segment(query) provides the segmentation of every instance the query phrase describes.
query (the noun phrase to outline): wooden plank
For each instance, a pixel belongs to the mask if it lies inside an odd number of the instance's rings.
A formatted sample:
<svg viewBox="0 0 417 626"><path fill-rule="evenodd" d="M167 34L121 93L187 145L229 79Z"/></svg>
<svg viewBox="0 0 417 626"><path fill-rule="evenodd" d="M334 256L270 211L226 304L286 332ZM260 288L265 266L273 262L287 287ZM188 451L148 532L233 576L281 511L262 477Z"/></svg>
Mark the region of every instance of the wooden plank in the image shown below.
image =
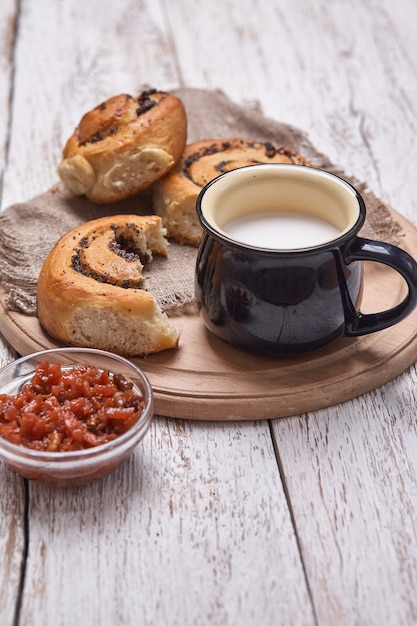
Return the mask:
<svg viewBox="0 0 417 626"><path fill-rule="evenodd" d="M21 577L21 566L24 559L25 541L25 497L24 482L0 462L0 552L2 556L0 560L0 624L13 624L19 596ZM13 82L13 55L15 40L16 3L12 0L5 0L0 3L0 158L0 171L3 172L6 163L9 134L10 111L9 106ZM0 367L10 361L15 354L8 344L0 340ZM3 179L0 177L0 206Z"/></svg>
<svg viewBox="0 0 417 626"><path fill-rule="evenodd" d="M113 4L96 0L87 2L51 3L47 0L36 2L27 1L22 3L17 52L12 125L12 139L4 182L3 207L25 200L50 188L58 179L56 171L64 144L75 128L83 114L107 98L118 93L139 93L142 86L147 85L168 89L179 85L175 61L170 55L170 43L164 32L159 29L161 18L158 3L138 3L133 0L125 0L119 3L116 11Z"/></svg>
<svg viewBox="0 0 417 626"><path fill-rule="evenodd" d="M334 408L291 420L276 420L273 427L295 518L307 574L320 624L375 624L408 626L417 622L417 548L416 533L417 503L417 427L415 418L416 376L414 368L408 376L409 388L396 382L389 383L381 390Z"/></svg>
<svg viewBox="0 0 417 626"><path fill-rule="evenodd" d="M208 624L276 625L278 615L279 623L314 625L314 620L284 493L276 468L276 459L266 423L240 425L230 424L206 424L158 419L130 462L112 478L88 487L62 492L35 486L31 489L31 521L30 548L21 623L47 626L85 624L195 625Z"/></svg>
<svg viewBox="0 0 417 626"><path fill-rule="evenodd" d="M7 143L9 131L9 105L11 96L12 82L13 58L15 27L15 21L16 19L14 1L8 0L3 2L0 8L0 40L1 44L0 53L0 109L1 113L0 136L0 168L2 172L5 167Z"/></svg>
<svg viewBox="0 0 417 626"><path fill-rule="evenodd" d="M412 215L406 190L412 179L417 148L415 143L417 88L412 72L415 67L415 39L413 26L417 19L417 4L412 0L403 0L394 4L390 0L347 3L340 1L327 3L322 0L312 3L301 0L260 2L254 11L251 0L230 0L218 6L207 1L189 6L186 0L180 0L167 6L172 31L177 34L176 43L184 83L198 87L221 88L236 102L259 102L265 114L308 132L312 143L348 173L366 182L374 192L405 214Z"/></svg>
<svg viewBox="0 0 417 626"><path fill-rule="evenodd" d="M26 541L25 516L25 488L24 481L11 470L7 468L0 461L0 548L2 556L0 564L0 624L13 624L20 596L20 588L25 556Z"/></svg>

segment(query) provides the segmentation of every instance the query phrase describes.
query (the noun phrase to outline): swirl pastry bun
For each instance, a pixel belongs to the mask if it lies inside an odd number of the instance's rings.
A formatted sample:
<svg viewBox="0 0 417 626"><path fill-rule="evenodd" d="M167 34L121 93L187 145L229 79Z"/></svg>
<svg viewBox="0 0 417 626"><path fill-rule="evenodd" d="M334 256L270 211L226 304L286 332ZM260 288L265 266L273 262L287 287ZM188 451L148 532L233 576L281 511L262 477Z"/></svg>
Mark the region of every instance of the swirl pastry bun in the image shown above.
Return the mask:
<svg viewBox="0 0 417 626"><path fill-rule="evenodd" d="M161 218L154 216L119 215L100 218L83 224L64 235L53 247L42 266L38 282L37 301L39 321L46 331L53 337L68 345L91 347L118 353L124 356L140 356L176 347L180 336L165 313L161 311L152 294L144 289L143 264L151 261L153 254L167 256L167 244Z"/></svg>
<svg viewBox="0 0 417 626"><path fill-rule="evenodd" d="M268 142L262 142L240 139L217 139L200 141L187 145L180 161L174 169L155 184L152 191L153 195L153 207L156 214L162 217L168 236L180 243L187 244L198 247L202 231L196 212L196 202L198 194L203 186L224 172L257 163L289 163L309 165L305 158L283 147L274 145Z"/></svg>
<svg viewBox="0 0 417 626"><path fill-rule="evenodd" d="M124 94L112 97L85 114L64 148L62 158L57 171L64 185L75 195L85 195L91 200L98 203L108 203L120 200L135 194L148 187L170 170L179 160L185 146L187 127L186 113L181 100L170 94L153 90L142 92L137 98Z"/></svg>

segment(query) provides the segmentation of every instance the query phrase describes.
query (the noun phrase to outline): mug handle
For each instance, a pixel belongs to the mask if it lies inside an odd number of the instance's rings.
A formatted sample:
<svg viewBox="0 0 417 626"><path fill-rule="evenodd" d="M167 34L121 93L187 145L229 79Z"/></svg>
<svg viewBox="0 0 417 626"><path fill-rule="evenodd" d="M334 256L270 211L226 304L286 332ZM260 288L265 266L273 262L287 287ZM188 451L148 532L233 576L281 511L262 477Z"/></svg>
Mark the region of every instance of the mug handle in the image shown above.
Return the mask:
<svg viewBox="0 0 417 626"><path fill-rule="evenodd" d="M352 241L347 244L344 250L344 257L346 264L356 261L373 261L382 263L396 270L405 280L408 286L408 293L401 303L385 311L371 314L363 314L353 308L351 320L346 323L345 336L358 336L378 331L389 327L401 321L411 313L417 305L417 263L408 253L394 245L385 242L381 242L359 237L355 237Z"/></svg>

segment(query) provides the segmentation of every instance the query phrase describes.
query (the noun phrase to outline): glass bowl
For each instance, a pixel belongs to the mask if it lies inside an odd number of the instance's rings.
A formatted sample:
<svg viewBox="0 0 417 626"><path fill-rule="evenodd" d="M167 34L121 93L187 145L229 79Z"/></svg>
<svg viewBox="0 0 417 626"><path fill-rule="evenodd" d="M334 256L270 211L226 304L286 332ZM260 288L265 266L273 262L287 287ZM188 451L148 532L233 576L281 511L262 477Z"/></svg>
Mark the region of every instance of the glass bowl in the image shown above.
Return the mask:
<svg viewBox="0 0 417 626"><path fill-rule="evenodd" d="M0 394L17 395L25 383L31 380L38 364L46 360L50 363L59 363L63 371L78 365L91 365L115 374L121 374L133 384L133 390L142 395L144 405L142 413L137 421L128 430L111 441L93 447L75 451L58 451L54 452L34 450L24 446L12 443L0 436L0 459L22 476L28 479L60 486L74 486L97 480L111 473L130 457L135 447L148 431L153 415L153 394L149 381L140 369L123 357L105 351L83 348L58 348L31 354L12 362L0 369Z"/></svg>

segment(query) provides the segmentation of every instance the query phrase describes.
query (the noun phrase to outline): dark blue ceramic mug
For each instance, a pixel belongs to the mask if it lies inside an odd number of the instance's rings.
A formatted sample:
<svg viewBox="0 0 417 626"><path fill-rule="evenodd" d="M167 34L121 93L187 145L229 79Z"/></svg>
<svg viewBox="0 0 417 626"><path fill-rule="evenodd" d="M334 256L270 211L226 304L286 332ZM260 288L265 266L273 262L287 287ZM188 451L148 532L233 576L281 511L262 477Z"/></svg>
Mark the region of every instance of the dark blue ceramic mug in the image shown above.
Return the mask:
<svg viewBox="0 0 417 626"><path fill-rule="evenodd" d="M203 230L196 266L196 299L203 321L210 331L233 346L276 355L304 353L323 347L343 336L357 336L381 330L400 322L417 306L417 264L407 252L391 244L363 238L357 235L365 220L366 210L363 198L348 182L328 172L311 167L281 164L259 164L230 171L209 182L202 190L197 201L197 211ZM363 260L380 262L393 268L401 274L408 286L407 296L397 306L378 313L364 314L360 312Z"/></svg>

